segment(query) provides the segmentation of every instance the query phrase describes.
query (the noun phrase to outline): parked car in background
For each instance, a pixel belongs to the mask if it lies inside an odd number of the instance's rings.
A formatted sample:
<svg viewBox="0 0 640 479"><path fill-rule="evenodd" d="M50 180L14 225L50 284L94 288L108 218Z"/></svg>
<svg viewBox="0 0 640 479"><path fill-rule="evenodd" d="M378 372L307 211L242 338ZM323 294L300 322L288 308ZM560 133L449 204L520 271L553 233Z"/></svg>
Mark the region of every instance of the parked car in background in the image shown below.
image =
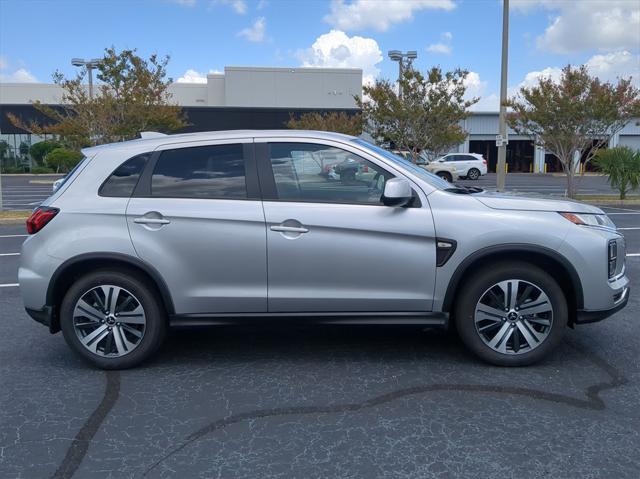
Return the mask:
<svg viewBox="0 0 640 479"><path fill-rule="evenodd" d="M416 160L415 164L423 168L429 172L445 180L450 183L457 181L459 177L456 166L452 164L441 162L431 162L423 155L419 155ZM412 157L411 152L396 150L392 152L408 161L412 161Z"/></svg>
<svg viewBox="0 0 640 479"><path fill-rule="evenodd" d="M455 165L458 174L461 178L465 178L473 180L478 180L482 176L487 174L487 162L481 154L469 153L448 153L434 161L441 163Z"/></svg>
<svg viewBox="0 0 640 479"><path fill-rule="evenodd" d="M70 348L101 369L133 367L157 352L170 327L275 321L357 324L406 324L447 327L450 321L468 348L481 358L499 366L523 366L543 359L560 343L567 326L600 320L625 307L629 296L624 238L601 209L582 203L494 194L470 187L455 186L420 167L359 138L335 133L297 130L243 131L166 135L84 149L85 158L54 193L27 220L28 237L22 246L18 276L26 313L55 333L61 330ZM330 161L335 176L323 170Z"/></svg>

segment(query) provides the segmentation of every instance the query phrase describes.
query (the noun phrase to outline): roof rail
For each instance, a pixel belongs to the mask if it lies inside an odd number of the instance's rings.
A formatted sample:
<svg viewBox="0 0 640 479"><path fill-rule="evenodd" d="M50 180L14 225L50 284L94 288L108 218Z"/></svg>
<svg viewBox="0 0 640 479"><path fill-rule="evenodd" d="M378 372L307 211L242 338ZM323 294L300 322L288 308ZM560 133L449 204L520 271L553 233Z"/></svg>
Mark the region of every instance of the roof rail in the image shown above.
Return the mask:
<svg viewBox="0 0 640 479"><path fill-rule="evenodd" d="M143 139L147 139L158 138L167 136L169 136L163 133L151 131L142 131L144 132L140 132L140 138Z"/></svg>

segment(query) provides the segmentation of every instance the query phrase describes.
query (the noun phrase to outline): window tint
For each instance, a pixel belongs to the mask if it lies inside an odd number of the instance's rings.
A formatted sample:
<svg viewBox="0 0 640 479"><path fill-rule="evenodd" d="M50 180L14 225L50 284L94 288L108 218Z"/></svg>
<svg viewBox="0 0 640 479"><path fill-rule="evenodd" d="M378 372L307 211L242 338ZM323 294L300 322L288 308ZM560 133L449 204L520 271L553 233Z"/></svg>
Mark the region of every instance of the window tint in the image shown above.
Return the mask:
<svg viewBox="0 0 640 479"><path fill-rule="evenodd" d="M247 195L245 176L245 167L242 144L230 144L187 148L163 151L160 156L153 172L151 183L151 196L185 198L245 199Z"/></svg>
<svg viewBox="0 0 640 479"><path fill-rule="evenodd" d="M130 197L146 164L150 154L144 154L132 158L120 165L105 182L102 186L99 193L101 196L114 197Z"/></svg>
<svg viewBox="0 0 640 479"><path fill-rule="evenodd" d="M364 204L380 205L385 182L394 176L378 166L352 153L336 148L324 145L297 143L272 143L270 147L270 158L279 199L293 201Z"/></svg>

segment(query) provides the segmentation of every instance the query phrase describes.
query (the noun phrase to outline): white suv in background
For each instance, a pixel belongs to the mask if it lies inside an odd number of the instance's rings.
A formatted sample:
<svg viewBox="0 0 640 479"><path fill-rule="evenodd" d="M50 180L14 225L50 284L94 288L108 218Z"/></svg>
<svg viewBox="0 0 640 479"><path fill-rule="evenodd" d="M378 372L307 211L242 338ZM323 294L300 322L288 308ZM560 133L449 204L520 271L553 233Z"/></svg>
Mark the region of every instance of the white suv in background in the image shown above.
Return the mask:
<svg viewBox="0 0 640 479"><path fill-rule="evenodd" d="M454 165L460 178L465 178L473 180L477 180L483 175L487 175L487 162L481 154L469 153L449 153L437 159L436 162L439 162Z"/></svg>

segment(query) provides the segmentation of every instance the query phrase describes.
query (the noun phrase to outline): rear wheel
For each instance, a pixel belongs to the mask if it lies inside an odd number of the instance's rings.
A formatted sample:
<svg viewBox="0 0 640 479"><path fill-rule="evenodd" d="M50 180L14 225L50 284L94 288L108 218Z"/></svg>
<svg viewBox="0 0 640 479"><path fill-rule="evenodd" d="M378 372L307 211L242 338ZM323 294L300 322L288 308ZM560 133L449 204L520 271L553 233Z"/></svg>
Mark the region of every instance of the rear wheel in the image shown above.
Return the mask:
<svg viewBox="0 0 640 479"><path fill-rule="evenodd" d="M452 176L450 173L446 172L439 172L438 171L437 176L451 183L453 180Z"/></svg>
<svg viewBox="0 0 640 479"><path fill-rule="evenodd" d="M64 337L69 346L91 363L103 369L122 369L135 366L151 356L160 346L165 338L167 327L166 315L161 307L155 289L142 278L130 272L105 270L96 272L82 277L73 284L65 296L60 311L60 322Z"/></svg>
<svg viewBox="0 0 640 479"><path fill-rule="evenodd" d="M550 275L537 267L527 263L515 262L499 264L490 270L482 270L475 273L461 286L455 310L455 320L457 329L461 338L468 348L481 358L493 364L505 366L523 366L535 363L543 358L558 345L565 331L568 318L568 310L563 291Z"/></svg>
<svg viewBox="0 0 640 479"><path fill-rule="evenodd" d="M479 170L475 168L471 168L467 173L467 178L471 180L478 180L481 175L480 171Z"/></svg>

